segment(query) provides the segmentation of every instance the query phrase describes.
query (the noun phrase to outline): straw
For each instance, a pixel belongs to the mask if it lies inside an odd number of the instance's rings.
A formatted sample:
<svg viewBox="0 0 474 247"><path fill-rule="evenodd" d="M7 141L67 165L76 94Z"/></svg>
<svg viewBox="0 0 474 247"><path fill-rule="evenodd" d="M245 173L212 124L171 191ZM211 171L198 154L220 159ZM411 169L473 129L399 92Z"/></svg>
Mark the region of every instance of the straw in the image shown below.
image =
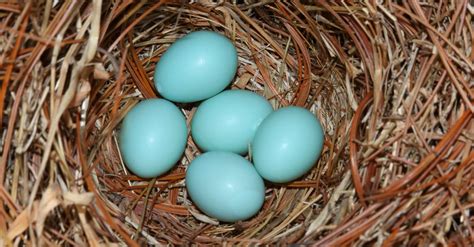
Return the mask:
<svg viewBox="0 0 474 247"><path fill-rule="evenodd" d="M9 1L0 3L0 141L0 246L27 245L131 245L237 244L250 245L266 244L349 245L441 245L468 246L474 244L474 96L473 5L468 1L313 1L195 1L188 3L181 1ZM321 121L326 135L322 157L310 172L298 180L285 185L267 184L265 205L256 216L246 221L227 224L208 217L196 208L186 192L184 179L187 166L200 152L190 137L184 156L172 171L155 179L145 180L130 173L124 166L117 143L118 126L125 115L140 99L159 97L153 86L154 65L173 42L189 32L202 29L216 31L230 38L238 49L239 67L232 87L254 91L268 98L275 108L296 104L310 109ZM185 106L183 111L189 122L198 105Z"/></svg>

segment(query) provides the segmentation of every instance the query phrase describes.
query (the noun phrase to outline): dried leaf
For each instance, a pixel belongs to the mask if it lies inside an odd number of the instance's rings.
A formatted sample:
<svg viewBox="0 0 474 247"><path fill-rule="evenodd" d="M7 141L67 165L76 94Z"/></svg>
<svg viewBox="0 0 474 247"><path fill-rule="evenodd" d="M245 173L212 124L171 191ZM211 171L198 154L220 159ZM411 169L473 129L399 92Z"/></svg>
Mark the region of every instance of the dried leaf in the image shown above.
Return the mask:
<svg viewBox="0 0 474 247"><path fill-rule="evenodd" d="M7 234L7 238L13 241L15 237L19 235L27 229L29 225L30 217L30 209L26 208L18 215L13 223L9 226Z"/></svg>
<svg viewBox="0 0 474 247"><path fill-rule="evenodd" d="M61 192L59 186L56 184L54 184L49 187L46 190L43 194L41 199L39 203L39 207L38 214L36 218L36 230L37 236L41 236L46 218L51 211L61 203L61 198L60 200Z"/></svg>
<svg viewBox="0 0 474 247"><path fill-rule="evenodd" d="M94 79L101 80L108 80L110 77L110 75L104 67L105 66L101 63L96 63L95 65L94 63L94 68L93 75Z"/></svg>
<svg viewBox="0 0 474 247"><path fill-rule="evenodd" d="M89 205L90 203L94 198L94 193L90 192L80 193L68 191L67 191L63 193L64 203L67 205L74 204L78 205L85 206Z"/></svg>

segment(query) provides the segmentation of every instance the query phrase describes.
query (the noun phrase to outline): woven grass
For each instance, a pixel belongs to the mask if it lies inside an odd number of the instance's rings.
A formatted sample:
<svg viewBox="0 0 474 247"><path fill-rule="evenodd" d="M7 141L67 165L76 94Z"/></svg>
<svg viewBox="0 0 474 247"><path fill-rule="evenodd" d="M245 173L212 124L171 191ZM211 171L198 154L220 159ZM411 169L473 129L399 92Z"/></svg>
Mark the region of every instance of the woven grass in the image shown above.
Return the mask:
<svg viewBox="0 0 474 247"><path fill-rule="evenodd" d="M468 1L319 1L249 1L227 2L199 1L195 3L156 1L44 1L1 1L0 6L0 139L0 245L65 245L80 246L89 245L226 244L252 244L375 245L474 245L474 82L473 78L474 6ZM307 107L321 120L326 136L322 157L312 171L299 180L283 186L267 184L266 201L260 213L248 221L224 224L207 217L194 207L184 188L184 176L187 164L200 153L190 138L184 157L170 173L152 180L143 180L127 172L121 160L116 138L116 129L127 111L141 99L158 97L151 81L155 63L171 43L188 32L201 29L213 30L227 35L238 48L239 68L232 88L244 88L266 96L276 108L292 104ZM198 105L185 105L183 110L189 121Z"/></svg>

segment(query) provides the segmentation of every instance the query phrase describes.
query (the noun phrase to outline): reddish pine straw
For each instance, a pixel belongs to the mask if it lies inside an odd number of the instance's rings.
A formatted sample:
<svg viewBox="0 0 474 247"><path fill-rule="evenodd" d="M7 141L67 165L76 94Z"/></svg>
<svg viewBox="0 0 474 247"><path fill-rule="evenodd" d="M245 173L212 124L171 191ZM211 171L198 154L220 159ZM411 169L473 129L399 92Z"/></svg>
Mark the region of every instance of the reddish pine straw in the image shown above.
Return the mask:
<svg viewBox="0 0 474 247"><path fill-rule="evenodd" d="M244 1L250 3L235 5L230 3L206 1L196 4L167 1L62 1L54 6L52 1L9 1L0 4L0 131L0 202L0 245L73 245L126 244L132 246L148 244L255 244L374 245L474 245L474 96L473 71L474 52L473 7L467 0L455 1L365 1L315 1ZM184 157L170 173L151 180L143 180L126 171L117 146L116 131L126 112L141 99L158 97L152 82L154 66L169 45L184 34L199 29L215 30L229 37L239 50L239 67L233 87L254 91L268 98L276 108L293 104L311 109L322 122L326 135L322 157L312 171L298 180L285 185L268 184L265 203L260 213L247 221L224 225L202 214L191 202L184 187L184 177L187 165L200 152L190 138ZM183 105L183 111L190 121L197 105Z"/></svg>

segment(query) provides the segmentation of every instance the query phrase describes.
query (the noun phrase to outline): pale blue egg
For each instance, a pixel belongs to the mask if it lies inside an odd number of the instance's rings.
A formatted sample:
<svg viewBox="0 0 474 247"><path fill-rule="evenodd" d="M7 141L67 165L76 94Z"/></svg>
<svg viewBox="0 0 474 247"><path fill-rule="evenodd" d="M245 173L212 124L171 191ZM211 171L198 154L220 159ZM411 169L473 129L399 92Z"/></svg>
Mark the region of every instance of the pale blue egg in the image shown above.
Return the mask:
<svg viewBox="0 0 474 247"><path fill-rule="evenodd" d="M163 99L150 99L142 101L136 105L128 112L123 120L119 134L119 145L123 160L128 169L138 176L145 178L155 177L163 174L170 170L178 161L181 157L184 151L187 141L187 128L185 118L179 109L172 103Z"/></svg>
<svg viewBox="0 0 474 247"><path fill-rule="evenodd" d="M200 101L212 97L226 88L232 81L235 75L237 68L237 52L232 42L224 36L218 33L210 31L196 31L190 33L179 39L169 47L167 51L161 57L156 66L154 77L155 86L160 94L165 98L172 101L184 103Z"/></svg>
<svg viewBox="0 0 474 247"><path fill-rule="evenodd" d="M269 181L277 183L283 183L292 181L300 177L310 170L319 158L322 151L324 140L324 133L321 125L318 119L308 110L300 107L291 106L279 109L270 114L260 125L256 133L251 146L255 168L263 178Z"/></svg>
<svg viewBox="0 0 474 247"><path fill-rule="evenodd" d="M254 92L243 90L227 90L201 103L193 117L191 127L192 136L197 145L204 151L226 151L241 154L247 153L249 145L253 138L258 127L265 117L273 111L271 104L262 96Z"/></svg>
<svg viewBox="0 0 474 247"><path fill-rule="evenodd" d="M263 205L265 194L265 188L263 180L249 161L238 155L233 153L216 151L202 154L193 160L187 170L185 181L187 190L190 197L196 206L202 211L209 216L224 222L234 222L248 219L257 213Z"/></svg>

